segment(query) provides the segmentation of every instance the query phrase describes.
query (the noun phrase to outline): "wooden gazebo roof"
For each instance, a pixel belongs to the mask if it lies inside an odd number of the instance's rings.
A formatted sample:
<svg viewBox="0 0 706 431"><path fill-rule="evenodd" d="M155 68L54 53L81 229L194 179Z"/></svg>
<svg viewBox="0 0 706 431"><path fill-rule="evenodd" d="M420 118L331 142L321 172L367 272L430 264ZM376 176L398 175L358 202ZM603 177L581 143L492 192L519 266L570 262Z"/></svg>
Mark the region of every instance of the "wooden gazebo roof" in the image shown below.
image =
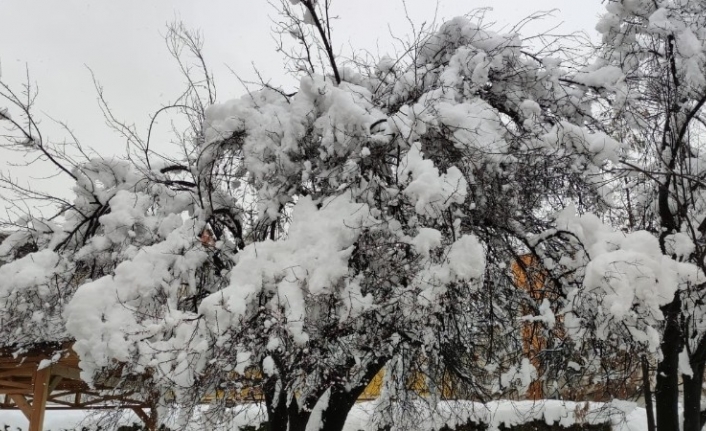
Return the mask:
<svg viewBox="0 0 706 431"><path fill-rule="evenodd" d="M150 403L131 397L129 393L114 391L109 378L92 388L80 378L79 358L73 350L71 342L38 344L23 350L18 356L16 348L0 348L0 409L13 409L22 411L30 423L29 431L42 431L45 410L131 409L143 420L148 430L156 429L156 421L154 409L150 408Z"/></svg>

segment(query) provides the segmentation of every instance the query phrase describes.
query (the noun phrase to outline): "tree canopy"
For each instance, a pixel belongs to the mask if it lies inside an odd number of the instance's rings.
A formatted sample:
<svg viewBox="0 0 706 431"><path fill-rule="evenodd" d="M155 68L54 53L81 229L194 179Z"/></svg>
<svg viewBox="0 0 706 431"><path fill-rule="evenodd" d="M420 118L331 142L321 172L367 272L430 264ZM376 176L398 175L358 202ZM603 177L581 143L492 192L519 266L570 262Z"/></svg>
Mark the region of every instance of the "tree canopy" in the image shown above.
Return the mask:
<svg viewBox="0 0 706 431"><path fill-rule="evenodd" d="M213 82L191 32L175 39L195 54L201 70L175 108L187 116L193 127L183 138L183 155L159 155L127 128L134 150L125 159L70 158L41 137L28 106L4 85L1 95L28 121L24 124L3 110L1 118L17 137L7 143L47 159L74 181L74 200L61 202L55 217L16 219L0 250L0 344L22 348L39 341L74 340L86 381L92 381L106 371L118 369L124 378L144 376L144 395L166 408L177 404L187 413L207 394L256 388L263 394L272 430L341 429L348 410L376 374L385 368L378 426L394 425L407 409L394 407L424 399L431 404L448 395L442 387L452 384L455 396L486 400L526 389L537 377L558 387L582 376L611 381L633 371L625 357L657 358L657 420L660 431L678 423L678 378L685 381L685 429L701 429L700 395L706 352L703 316L704 243L701 152L702 107L706 101L704 7L699 1L670 2L630 1L610 2L597 27L603 38L601 45L575 50L576 39L565 37L524 38L515 30L497 34L473 16L455 18L413 41L405 54L369 61L346 61L335 57L327 1L283 1L281 32L297 41L286 58L299 83L293 94L268 84L237 99L215 103ZM509 266L527 254L543 277L543 297L516 288ZM527 321L539 322L551 344L541 354L542 368L524 354L518 329ZM418 378L425 381L425 391L413 390ZM213 407L226 407L225 399L216 399ZM18 190L36 198L39 192Z"/></svg>

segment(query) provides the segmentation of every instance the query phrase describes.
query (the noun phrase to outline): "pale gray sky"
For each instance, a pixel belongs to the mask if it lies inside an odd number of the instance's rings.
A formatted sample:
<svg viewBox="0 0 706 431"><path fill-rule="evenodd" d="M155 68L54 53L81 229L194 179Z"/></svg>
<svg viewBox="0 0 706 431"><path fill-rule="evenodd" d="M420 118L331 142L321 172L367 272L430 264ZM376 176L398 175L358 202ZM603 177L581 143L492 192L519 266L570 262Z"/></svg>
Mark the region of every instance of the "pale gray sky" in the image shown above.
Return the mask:
<svg viewBox="0 0 706 431"><path fill-rule="evenodd" d="M124 147L124 141L105 126L87 66L91 68L105 89L105 95L117 115L146 131L150 113L174 99L183 86L182 79L166 48L163 37L166 23L181 19L187 28L201 30L205 39L205 56L216 76L220 102L240 95L245 91L228 70L230 68L246 79L253 79L252 63L273 83L286 82L281 56L276 52L271 33L274 10L265 0L123 0L119 1L77 0L0 0L0 64L3 81L17 87L23 82L26 65L40 92L37 109L69 124L84 144L104 153L121 154ZM601 0L475 0L439 0L438 22L466 13L476 8L490 6L494 9L486 16L500 27L512 25L533 12L558 8L554 18L528 27L524 34L552 27L556 23L564 22L558 31L567 32L582 30L595 37L594 26L602 9ZM333 0L334 14L339 16L334 28L334 45L340 48L351 46L381 54L390 49L390 31L404 38L410 31L401 0ZM45 167L30 172L26 169L10 168L9 163L17 158L0 151L0 168L64 196L69 196L70 183L61 179L39 182L30 178L47 175ZM418 24L433 19L436 3L432 0L406 0L411 19ZM65 135L47 119L42 123L50 138L57 140Z"/></svg>

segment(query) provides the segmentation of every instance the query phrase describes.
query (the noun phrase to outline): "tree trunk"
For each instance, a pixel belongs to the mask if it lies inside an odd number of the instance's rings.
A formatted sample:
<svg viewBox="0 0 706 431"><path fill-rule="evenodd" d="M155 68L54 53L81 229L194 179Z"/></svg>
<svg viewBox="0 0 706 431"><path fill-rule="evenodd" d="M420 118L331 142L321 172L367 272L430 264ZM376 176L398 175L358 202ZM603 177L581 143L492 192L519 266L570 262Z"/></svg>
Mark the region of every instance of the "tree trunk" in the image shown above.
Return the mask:
<svg viewBox="0 0 706 431"><path fill-rule="evenodd" d="M294 395L289 401L286 390L277 390L277 378L272 378L265 383L263 387L267 409L269 426L267 431L305 431L311 415L312 408L328 388L321 387L319 391L313 393L305 400L298 400ZM360 380L360 384L354 387L349 391L341 386L334 386L330 388L331 392L327 409L323 410L321 418L323 425L322 431L341 431L347 418L348 413L374 376L380 371L386 362L383 358L368 365L365 375Z"/></svg>
<svg viewBox="0 0 706 431"><path fill-rule="evenodd" d="M365 375L360 380L361 383L349 390L339 386L332 387L328 406L322 414L322 418L323 426L321 431L342 431L349 413L360 395L362 394L369 383L382 369L388 360L380 358L378 360L368 365Z"/></svg>
<svg viewBox="0 0 706 431"><path fill-rule="evenodd" d="M702 426L701 421L701 400L703 377L703 364L693 364L692 367L693 376L682 375L683 384L684 402L684 426L683 431L700 431Z"/></svg>
<svg viewBox="0 0 706 431"><path fill-rule="evenodd" d="M646 356L642 354L641 359L643 386L643 393L645 401L645 406L646 410L648 431L656 431L654 411L654 403L651 389L650 376L649 363Z"/></svg>
<svg viewBox="0 0 706 431"><path fill-rule="evenodd" d="M289 431L305 431L311 413L308 409L304 408L300 409L299 405L295 396L293 396L288 408L289 422Z"/></svg>
<svg viewBox="0 0 706 431"><path fill-rule="evenodd" d="M346 392L339 390L331 393L328 407L322 415L323 426L322 431L341 431L343 428L349 412L352 408L361 392L354 391Z"/></svg>
<svg viewBox="0 0 706 431"><path fill-rule="evenodd" d="M263 386L263 390L267 412L267 416L269 425L268 430L271 431L287 431L288 427L288 418L286 392L283 388L277 388L277 384L282 382L278 378L274 377L268 379Z"/></svg>
<svg viewBox="0 0 706 431"><path fill-rule="evenodd" d="M679 326L678 316L681 308L681 301L677 292L673 301L662 308L665 318L666 325L661 344L662 360L658 363L657 370L655 393L657 431L674 431L679 430L679 411L678 407L679 395L678 377L679 373L678 358L681 347L681 332Z"/></svg>

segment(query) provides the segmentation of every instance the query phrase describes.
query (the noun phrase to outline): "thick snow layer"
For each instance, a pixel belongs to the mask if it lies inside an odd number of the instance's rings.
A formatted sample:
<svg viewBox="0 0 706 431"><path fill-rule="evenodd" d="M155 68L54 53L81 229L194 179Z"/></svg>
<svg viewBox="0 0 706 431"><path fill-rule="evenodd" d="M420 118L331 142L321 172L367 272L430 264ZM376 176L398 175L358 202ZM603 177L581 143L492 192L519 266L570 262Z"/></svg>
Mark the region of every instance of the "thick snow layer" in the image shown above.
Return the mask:
<svg viewBox="0 0 706 431"><path fill-rule="evenodd" d="M0 327L0 344L29 344L35 342L61 341L68 338L61 320L61 314L66 302L65 296L58 294L61 276L66 269L65 264L53 250L43 250L0 266L0 310L4 327Z"/></svg>
<svg viewBox="0 0 706 431"><path fill-rule="evenodd" d="M346 195L323 202L321 210L310 198L302 198L295 206L287 239L277 242L267 241L247 246L239 256L238 264L231 274L231 284L220 292L204 300L200 310L215 332L230 325L237 325L254 298L264 289L270 289L278 293L268 305L273 309L284 308L288 322L288 328L295 340L303 345L310 337L303 329L303 322L307 312L304 295L324 295L348 274L348 263L355 241L362 229L371 223L367 206L351 202ZM349 292L360 291L360 287L348 286ZM300 280L307 280L306 291L301 288Z"/></svg>
<svg viewBox="0 0 706 431"><path fill-rule="evenodd" d="M583 403L548 400L540 402L528 401L496 401L485 404L466 401L452 401L440 403L434 411L424 404L419 405L414 416L407 419L400 418L390 430L409 429L422 431L436 430L446 425L452 429L470 421L488 423L491 430L497 430L501 425L510 426L532 421L542 420L549 424L559 423L563 426L569 426L575 423L589 423L593 424L611 422L613 431L640 431L647 430L645 410L630 402L616 401L609 403ZM99 417L96 412L86 411L62 411L50 410L46 413L44 430L49 431L81 429L80 427L95 424ZM375 423L377 402L363 402L355 405L349 414L343 431L374 430L378 429ZM259 425L264 418L263 405L252 404L234 409L233 416L221 429L235 429L249 425ZM0 426L7 425L11 430L27 431L27 421L20 411L0 410ZM186 431L220 429L209 426L208 410L204 408L196 414L192 425L185 428ZM137 418L130 412L125 412L120 420L123 425L137 422ZM410 420L415 424L410 427Z"/></svg>
<svg viewBox="0 0 706 431"><path fill-rule="evenodd" d="M455 167L449 168L446 174L440 174L432 161L424 158L421 148L421 144L415 143L401 163L398 174L403 178L410 178L410 182L404 190L403 193L411 198L416 202L415 206L416 212L420 215L431 217L437 217L453 203L463 203L467 194L467 183L460 170Z"/></svg>
<svg viewBox="0 0 706 431"><path fill-rule="evenodd" d="M701 278L695 266L675 261L661 253L658 239L644 230L625 234L604 225L596 216L588 214L579 217L575 215L575 208L569 207L556 216L556 225L559 230L573 233L582 243L586 254L585 259L590 258L586 266L582 289L573 290L569 294L572 309L566 309L566 327L572 336L579 336L582 326L570 321L570 314L583 308L604 317L606 322L616 322L627 327L637 342L645 342L652 351L659 349L659 338L654 328L663 318L661 307L672 300L677 289L689 283L697 283ZM673 235L673 248L681 250L688 248L680 236ZM609 337L608 324L602 326L598 337ZM648 320L652 325L643 326Z"/></svg>

